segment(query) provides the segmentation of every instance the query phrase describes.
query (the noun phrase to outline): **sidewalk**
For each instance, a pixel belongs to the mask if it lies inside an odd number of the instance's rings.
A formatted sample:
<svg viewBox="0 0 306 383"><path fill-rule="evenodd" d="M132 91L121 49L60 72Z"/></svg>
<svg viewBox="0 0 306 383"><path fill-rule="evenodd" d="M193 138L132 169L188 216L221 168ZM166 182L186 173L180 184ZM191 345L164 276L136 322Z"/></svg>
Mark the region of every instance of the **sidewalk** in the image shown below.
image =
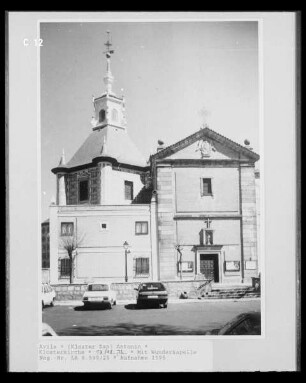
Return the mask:
<svg viewBox="0 0 306 383"><path fill-rule="evenodd" d="M249 298L241 298L237 299L233 298L225 299L204 299L206 298L198 299L194 298L186 299L171 298L168 300L168 304L179 304L196 303L219 302L230 301L234 302L243 301L250 301L259 300L262 298L258 297L251 297ZM54 304L56 306L82 306L83 302L79 300L71 300L69 301L55 301ZM116 305L121 305L136 304L136 300L118 300Z"/></svg>

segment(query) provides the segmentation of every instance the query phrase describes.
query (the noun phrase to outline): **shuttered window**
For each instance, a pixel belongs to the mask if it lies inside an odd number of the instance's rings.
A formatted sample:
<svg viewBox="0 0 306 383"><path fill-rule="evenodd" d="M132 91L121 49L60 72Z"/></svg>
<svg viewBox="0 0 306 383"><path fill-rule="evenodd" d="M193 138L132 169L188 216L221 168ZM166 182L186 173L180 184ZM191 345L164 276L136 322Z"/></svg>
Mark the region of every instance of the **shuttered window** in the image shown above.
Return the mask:
<svg viewBox="0 0 306 383"><path fill-rule="evenodd" d="M83 180L79 182L79 200L80 202L84 202L89 200L89 184L88 180Z"/></svg>
<svg viewBox="0 0 306 383"><path fill-rule="evenodd" d="M70 223L65 222L61 223L61 236L73 236L74 232L74 227L73 223Z"/></svg>
<svg viewBox="0 0 306 383"><path fill-rule="evenodd" d="M138 235L144 235L148 234L148 222L144 221L140 221L135 223L135 234Z"/></svg>
<svg viewBox="0 0 306 383"><path fill-rule="evenodd" d="M212 185L211 178L201 178L201 196L210 195L212 195Z"/></svg>
<svg viewBox="0 0 306 383"><path fill-rule="evenodd" d="M133 200L133 182L129 181L125 181L124 183L125 189L125 199L128 200Z"/></svg>
<svg viewBox="0 0 306 383"><path fill-rule="evenodd" d="M148 275L149 273L149 258L136 258L136 274L137 276L144 275Z"/></svg>
<svg viewBox="0 0 306 383"><path fill-rule="evenodd" d="M61 277L65 277L70 275L70 268L71 262L70 258L63 258L65 259L61 259L60 264L60 273Z"/></svg>

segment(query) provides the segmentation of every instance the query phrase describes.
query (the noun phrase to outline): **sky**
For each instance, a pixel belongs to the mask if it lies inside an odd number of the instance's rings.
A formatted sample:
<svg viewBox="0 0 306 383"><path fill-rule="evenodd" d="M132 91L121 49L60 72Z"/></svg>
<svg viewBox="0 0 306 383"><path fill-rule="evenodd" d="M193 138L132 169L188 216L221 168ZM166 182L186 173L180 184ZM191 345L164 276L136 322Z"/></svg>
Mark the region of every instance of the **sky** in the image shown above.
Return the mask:
<svg viewBox="0 0 306 383"><path fill-rule="evenodd" d="M92 23L56 22L42 23L40 35L43 40L40 61L41 95L41 166L42 220L48 219L50 200L56 196L56 177L50 170L58 165L63 149L68 162L92 131L91 120L93 113L92 96L99 97L105 90L103 79L106 71L105 44L107 37L106 31L110 31L114 50L111 61L111 70L114 77L113 90L118 97L124 95L126 103L126 114L128 134L147 160L156 150L159 139L170 145L199 130L204 122L211 129L242 145L245 139L249 140L254 151L259 153L258 29L257 22L243 21L201 22L96 22Z"/></svg>

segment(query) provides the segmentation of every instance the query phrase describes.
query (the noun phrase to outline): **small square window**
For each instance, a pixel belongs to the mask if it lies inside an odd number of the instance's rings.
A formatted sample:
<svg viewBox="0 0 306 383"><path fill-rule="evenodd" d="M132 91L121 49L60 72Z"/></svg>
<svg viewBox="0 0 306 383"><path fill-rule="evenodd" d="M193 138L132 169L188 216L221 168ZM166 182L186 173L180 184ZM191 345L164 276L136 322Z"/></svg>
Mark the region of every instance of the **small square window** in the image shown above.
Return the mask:
<svg viewBox="0 0 306 383"><path fill-rule="evenodd" d="M212 182L211 178L201 178L201 196L207 196L212 195Z"/></svg>
<svg viewBox="0 0 306 383"><path fill-rule="evenodd" d="M136 222L135 225L135 234L138 235L144 235L148 234L148 222L146 221L142 221L140 222Z"/></svg>
<svg viewBox="0 0 306 383"><path fill-rule="evenodd" d="M108 223L106 222L100 222L100 229L101 231L105 231L108 230Z"/></svg>
<svg viewBox="0 0 306 383"><path fill-rule="evenodd" d="M65 222L61 223L61 236L73 236L74 232L74 227L73 223L70 223Z"/></svg>

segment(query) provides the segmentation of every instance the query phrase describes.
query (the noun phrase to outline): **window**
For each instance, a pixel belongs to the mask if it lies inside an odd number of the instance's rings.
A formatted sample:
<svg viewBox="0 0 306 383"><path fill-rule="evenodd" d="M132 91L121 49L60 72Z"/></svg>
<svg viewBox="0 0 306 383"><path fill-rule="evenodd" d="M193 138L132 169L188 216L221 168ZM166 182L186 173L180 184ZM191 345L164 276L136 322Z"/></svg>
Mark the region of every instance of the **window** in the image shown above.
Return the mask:
<svg viewBox="0 0 306 383"><path fill-rule="evenodd" d="M148 222L144 221L142 222L136 222L135 225L135 234L138 235L144 235L148 234Z"/></svg>
<svg viewBox="0 0 306 383"><path fill-rule="evenodd" d="M125 187L125 199L128 200L133 200L133 182L129 181L125 181L124 183Z"/></svg>
<svg viewBox="0 0 306 383"><path fill-rule="evenodd" d="M112 112L112 119L113 121L117 121L118 119L118 111L115 109L113 109Z"/></svg>
<svg viewBox="0 0 306 383"><path fill-rule="evenodd" d="M90 284L92 285L88 285L88 291L109 291L109 286L106 284Z"/></svg>
<svg viewBox="0 0 306 383"><path fill-rule="evenodd" d="M100 229L101 231L105 231L108 230L108 223L106 222L101 222L100 225Z"/></svg>
<svg viewBox="0 0 306 383"><path fill-rule="evenodd" d="M88 180L81 180L79 183L79 201L82 202L88 201L89 197L89 184Z"/></svg>
<svg viewBox="0 0 306 383"><path fill-rule="evenodd" d="M201 181L201 196L213 195L212 194L212 187L211 178L202 178Z"/></svg>
<svg viewBox="0 0 306 383"><path fill-rule="evenodd" d="M147 283L144 283L140 284L138 291L149 291L147 292L154 291L166 291L166 290L165 286L161 283L155 282L151 282Z"/></svg>
<svg viewBox="0 0 306 383"><path fill-rule="evenodd" d="M103 109L101 109L99 113L99 122L103 122L105 119L105 110Z"/></svg>
<svg viewBox="0 0 306 383"><path fill-rule="evenodd" d="M149 273L149 258L136 258L136 275L148 275Z"/></svg>
<svg viewBox="0 0 306 383"><path fill-rule="evenodd" d="M67 223L63 222L65 223L61 223L61 236L72 236L74 231L74 228L73 223Z"/></svg>
<svg viewBox="0 0 306 383"><path fill-rule="evenodd" d="M70 270L71 262L69 258L65 258L60 260L60 273L61 277L65 277L70 276Z"/></svg>

